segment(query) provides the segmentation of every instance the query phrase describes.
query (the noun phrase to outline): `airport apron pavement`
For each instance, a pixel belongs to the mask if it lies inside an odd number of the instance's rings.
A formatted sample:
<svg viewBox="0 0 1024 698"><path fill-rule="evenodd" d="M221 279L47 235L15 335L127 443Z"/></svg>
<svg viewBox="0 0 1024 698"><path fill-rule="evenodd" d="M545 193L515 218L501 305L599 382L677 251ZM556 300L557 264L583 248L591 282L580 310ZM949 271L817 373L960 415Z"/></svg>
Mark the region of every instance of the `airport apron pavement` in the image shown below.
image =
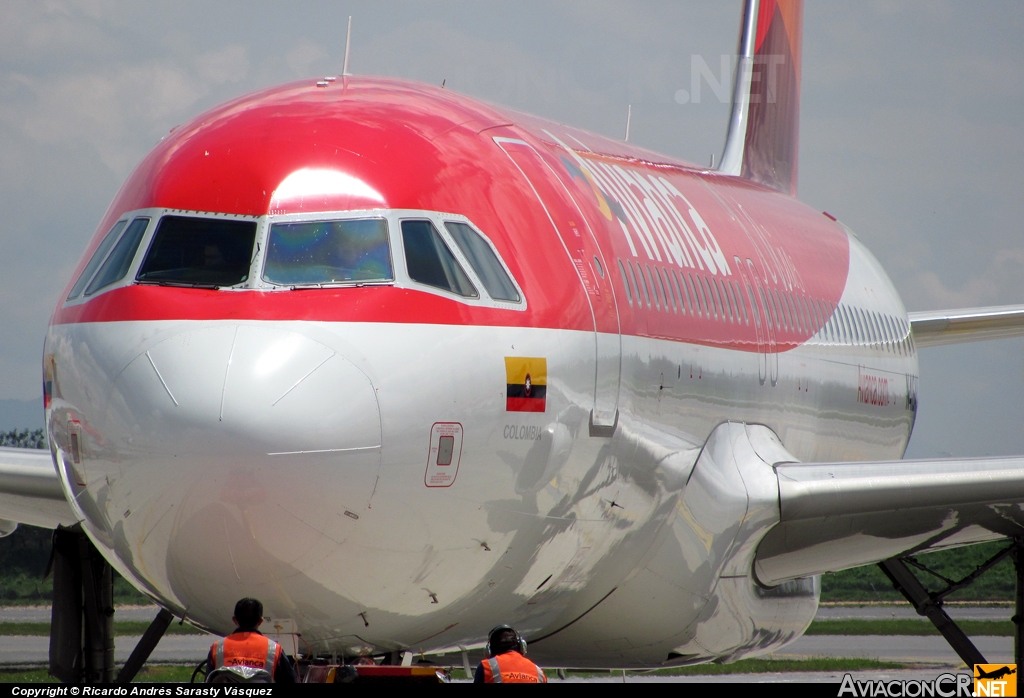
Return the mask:
<svg viewBox="0 0 1024 698"><path fill-rule="evenodd" d="M218 638L210 635L165 635L151 655L149 660L156 662L190 664L198 664L207 654L211 645ZM44 664L48 662L49 638L34 636L0 636L0 665ZM124 636L115 639L115 660L118 664L126 661L133 649L139 641L139 637Z"/></svg>
<svg viewBox="0 0 1024 698"><path fill-rule="evenodd" d="M867 658L904 663L920 663L955 666L962 663L943 638L936 636L838 636L817 635L803 637L767 657L781 659L798 659L812 657ZM150 659L155 662L199 663L206 654L215 637L204 635L169 635L162 638ZM0 636L0 665L40 664L48 662L49 639L45 637ZM1012 661L1013 637L980 636L972 639L983 655L991 662ZM115 661L124 662L138 641L139 637L118 637L116 641Z"/></svg>
<svg viewBox="0 0 1024 698"><path fill-rule="evenodd" d="M962 662L942 636L824 635L809 635L800 637L793 643L767 656L778 659L799 659L813 657L865 658L904 663L941 663L959 666ZM1013 662L1013 637L977 636L970 639L989 662Z"/></svg>

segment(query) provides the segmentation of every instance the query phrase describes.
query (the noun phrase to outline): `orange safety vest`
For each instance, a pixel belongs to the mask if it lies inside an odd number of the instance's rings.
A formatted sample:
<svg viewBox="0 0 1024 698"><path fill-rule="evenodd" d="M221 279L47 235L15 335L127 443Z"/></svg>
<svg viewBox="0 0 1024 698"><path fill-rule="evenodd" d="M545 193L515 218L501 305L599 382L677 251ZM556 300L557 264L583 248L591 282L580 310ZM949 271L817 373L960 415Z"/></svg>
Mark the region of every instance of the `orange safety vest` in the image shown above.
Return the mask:
<svg viewBox="0 0 1024 698"><path fill-rule="evenodd" d="M211 645L211 652L214 662L213 670L228 666L243 666L258 669L263 669L272 676L283 652L279 644L257 632L237 632Z"/></svg>
<svg viewBox="0 0 1024 698"><path fill-rule="evenodd" d="M518 652L510 651L503 654L485 659L482 663L485 683L547 683L547 679L542 669Z"/></svg>

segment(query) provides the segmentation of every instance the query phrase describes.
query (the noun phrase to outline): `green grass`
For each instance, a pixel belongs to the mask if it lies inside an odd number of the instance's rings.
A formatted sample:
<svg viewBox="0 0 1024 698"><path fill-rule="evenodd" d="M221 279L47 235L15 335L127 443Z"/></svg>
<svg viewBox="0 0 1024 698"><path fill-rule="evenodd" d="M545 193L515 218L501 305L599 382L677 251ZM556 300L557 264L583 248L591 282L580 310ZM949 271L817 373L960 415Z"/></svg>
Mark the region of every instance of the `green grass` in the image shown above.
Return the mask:
<svg viewBox="0 0 1024 698"><path fill-rule="evenodd" d="M194 666L172 665L146 665L135 678L135 682L140 683L175 682L189 682ZM50 676L45 668L27 670L0 670L0 683L59 683L56 679Z"/></svg>
<svg viewBox="0 0 1024 698"><path fill-rule="evenodd" d="M741 660L730 664L719 664L711 663L646 671L638 670L626 670L627 677L644 675L673 676L745 674L806 672L835 672L904 669L907 665L870 659L848 658L811 658L798 660L752 659ZM610 672L597 670L575 670L571 669L566 671L567 676L584 678L607 676ZM454 680L466 679L465 672L460 668L452 668L451 675ZM556 670L545 668L550 683L558 681ZM612 670L611 675L616 676L621 675L621 670Z"/></svg>
<svg viewBox="0 0 1024 698"><path fill-rule="evenodd" d="M41 573L12 571L0 572L0 604L7 606L18 606L31 605L50 606L52 593L52 578L43 579ZM130 605L151 605L153 601L139 592L115 572L114 585L114 598L115 606ZM0 554L0 569L4 569L4 556ZM18 532L22 529L31 527L19 527Z"/></svg>
<svg viewBox="0 0 1024 698"><path fill-rule="evenodd" d="M650 673L656 675L695 675L742 674L796 672L821 672L854 671L905 668L903 664L868 659L850 658L812 658L800 660L761 659L747 659L728 664L716 664L712 663L658 670Z"/></svg>
<svg viewBox="0 0 1024 698"><path fill-rule="evenodd" d="M50 636L50 623L18 622L0 622L0 636ZM128 621L124 622L115 622L115 636L141 636L149 626L149 622L135 621ZM176 622L172 622L165 634L182 635L201 635L206 633L188 624L180 625Z"/></svg>
<svg viewBox="0 0 1024 698"><path fill-rule="evenodd" d="M52 578L43 578L50 557L52 531L22 524L13 534L0 539L0 604L5 606L20 605L49 605L52 594ZM153 603L150 599L136 590L114 571L114 597L115 605L137 604L146 605Z"/></svg>
<svg viewBox="0 0 1024 698"><path fill-rule="evenodd" d="M901 619L880 619L876 620L828 620L812 622L805 635L939 635L934 625L929 620ZM993 621L961 620L956 623L969 636L1013 636L1014 628L1012 621Z"/></svg>
<svg viewBox="0 0 1024 698"><path fill-rule="evenodd" d="M821 600L825 602L848 601L878 602L883 601L905 601L904 597L893 588L892 584L876 565L869 565L835 573L823 575ZM997 541L917 556L919 561L949 579L960 580L996 553L1006 547L1007 541ZM1015 577L1013 563L1009 558L1005 558L969 586L950 595L948 601L1007 601L1014 599ZM914 570L914 574L930 591L936 591L944 586L944 582L919 570Z"/></svg>
<svg viewBox="0 0 1024 698"><path fill-rule="evenodd" d="M627 676L646 675L679 676L694 675L749 674L803 672L828 672L905 669L903 664L866 659L813 658L801 660L746 659L730 664L705 664L648 671L637 671L627 670ZM194 666L172 665L146 665L136 678L134 682L189 682ZM44 668L29 670L0 670L0 683L57 683ZM609 673L592 670L568 670L567 675L581 677L604 676ZM460 668L452 668L452 679L466 679L464 671ZM548 669L549 681L558 681L555 669Z"/></svg>

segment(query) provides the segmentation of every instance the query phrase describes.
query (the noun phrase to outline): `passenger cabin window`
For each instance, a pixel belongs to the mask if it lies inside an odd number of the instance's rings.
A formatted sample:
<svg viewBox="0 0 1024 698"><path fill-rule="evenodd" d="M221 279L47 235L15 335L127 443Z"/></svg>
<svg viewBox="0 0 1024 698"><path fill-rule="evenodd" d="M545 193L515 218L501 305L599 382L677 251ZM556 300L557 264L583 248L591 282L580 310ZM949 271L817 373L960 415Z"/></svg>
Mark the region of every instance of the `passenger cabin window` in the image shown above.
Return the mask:
<svg viewBox="0 0 1024 698"><path fill-rule="evenodd" d="M661 269L661 273L664 286L671 302L671 306L674 313L678 314L680 307L680 303L678 299L678 289L673 287L673 278L667 269Z"/></svg>
<svg viewBox="0 0 1024 698"><path fill-rule="evenodd" d="M127 219L117 222L104 237L87 264L68 296L68 301L78 298L92 277L100 263L104 260L111 247L127 224Z"/></svg>
<svg viewBox="0 0 1024 698"><path fill-rule="evenodd" d="M487 242L466 223L456 222L446 222L445 227L458 246L492 299L514 302L520 302L520 295L495 253Z"/></svg>
<svg viewBox="0 0 1024 698"><path fill-rule="evenodd" d="M387 223L383 218L277 223L271 224L262 279L271 283L289 286L317 286L335 284L355 284L393 281L394 277L388 238Z"/></svg>
<svg viewBox="0 0 1024 698"><path fill-rule="evenodd" d="M695 314L693 302L686 284L685 275L677 270L673 272L680 290L681 307L684 313L688 312L691 314Z"/></svg>
<svg viewBox="0 0 1024 698"><path fill-rule="evenodd" d="M678 275L675 270L670 269L668 272L673 288L678 307L678 312L685 314L686 311L684 294L680 285Z"/></svg>
<svg viewBox="0 0 1024 698"><path fill-rule="evenodd" d="M779 303L782 309L786 330L795 332L798 331L797 321L791 303L791 297L784 290L780 290L777 294L779 299Z"/></svg>
<svg viewBox="0 0 1024 698"><path fill-rule="evenodd" d="M623 284L628 302L630 306L633 306L633 294L622 260L618 259L618 264L622 278Z"/></svg>
<svg viewBox="0 0 1024 698"><path fill-rule="evenodd" d="M702 289L698 283L691 274L687 274L687 278L689 282L690 289L695 300L698 314L699 317L710 317L703 296Z"/></svg>
<svg viewBox="0 0 1024 698"><path fill-rule="evenodd" d="M797 332L799 329L797 322L796 315L793 309L791 296L784 291L779 290L778 294L783 311L785 326L788 331Z"/></svg>
<svg viewBox="0 0 1024 698"><path fill-rule="evenodd" d="M710 319L714 318L717 319L715 312L714 303L709 290L704 282L703 277L697 274L694 278L694 285L697 290L704 313L704 317Z"/></svg>
<svg viewBox="0 0 1024 698"><path fill-rule="evenodd" d="M629 261L630 268L633 278L634 285L637 290L638 306L641 292L648 309L652 307L648 289L646 283L642 284L639 282L643 280L642 268L638 275L637 268L640 265L634 265L633 261Z"/></svg>
<svg viewBox="0 0 1024 698"><path fill-rule="evenodd" d="M466 297L478 297L478 293L439 234L429 220L403 220L401 226L408 274L413 281L444 290Z"/></svg>
<svg viewBox="0 0 1024 698"><path fill-rule="evenodd" d="M738 311L734 306L732 297L728 290L728 283L716 278L715 283L719 290L719 294L723 299L725 308L729 318L730 323L735 323L738 315Z"/></svg>
<svg viewBox="0 0 1024 698"><path fill-rule="evenodd" d="M650 265L646 265L646 274L644 277L645 283L649 283L651 291L650 294L653 299L656 311L661 309L661 296L656 279L656 274L652 273Z"/></svg>
<svg viewBox="0 0 1024 698"><path fill-rule="evenodd" d="M742 316L742 320L748 327L750 323L749 318L747 313L747 309L743 299L743 295L737 282L733 281L727 283L731 289L734 304L738 309Z"/></svg>
<svg viewBox="0 0 1024 698"><path fill-rule="evenodd" d="M85 291L85 295L89 296L104 288L109 286L124 278L134 259L140 243L150 220L149 218L136 218L128 227L126 231L116 244Z"/></svg>
<svg viewBox="0 0 1024 698"><path fill-rule="evenodd" d="M136 278L139 282L173 286L198 287L220 287L233 286L248 280L257 226L254 221L246 221L178 216L164 216L160 222L144 261Z"/></svg>

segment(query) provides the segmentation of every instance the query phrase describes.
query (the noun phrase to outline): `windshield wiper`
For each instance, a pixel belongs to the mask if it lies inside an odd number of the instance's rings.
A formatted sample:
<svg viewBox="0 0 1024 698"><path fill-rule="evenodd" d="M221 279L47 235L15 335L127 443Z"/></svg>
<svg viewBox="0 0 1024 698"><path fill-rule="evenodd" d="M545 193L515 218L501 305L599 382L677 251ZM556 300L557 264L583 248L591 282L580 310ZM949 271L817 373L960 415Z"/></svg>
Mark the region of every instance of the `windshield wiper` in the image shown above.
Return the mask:
<svg viewBox="0 0 1024 698"><path fill-rule="evenodd" d="M223 287L215 284L162 280L157 280L137 279L137 283L147 285L154 285L168 287L195 288L214 290L218 290Z"/></svg>
<svg viewBox="0 0 1024 698"><path fill-rule="evenodd" d="M278 286L292 290L315 289L356 288L366 286L389 286L394 285L395 280L334 280L322 282L312 282L297 284L275 283Z"/></svg>

